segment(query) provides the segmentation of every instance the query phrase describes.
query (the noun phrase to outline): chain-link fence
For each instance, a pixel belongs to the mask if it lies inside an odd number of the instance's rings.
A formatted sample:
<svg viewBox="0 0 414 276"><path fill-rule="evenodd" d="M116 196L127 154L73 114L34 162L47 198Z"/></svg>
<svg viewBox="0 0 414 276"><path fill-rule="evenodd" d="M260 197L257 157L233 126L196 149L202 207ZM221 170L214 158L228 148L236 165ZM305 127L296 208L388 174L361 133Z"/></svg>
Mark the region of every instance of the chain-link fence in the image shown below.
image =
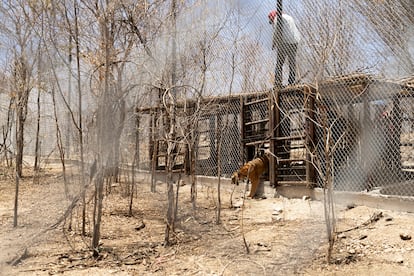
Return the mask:
<svg viewBox="0 0 414 276"><path fill-rule="evenodd" d="M393 82L375 79L365 74L357 74L326 80L320 83L318 89L305 85L284 88L280 92L278 110L281 119L278 124L270 125L269 116L269 96L272 92L239 96L211 98L201 102L200 111L195 119L195 113L188 113L184 117L181 106L179 125L186 129L178 139L180 145L175 154L183 157L176 164L188 164L190 161L186 152L190 147L189 138L184 135L193 133L195 138L196 166L196 174L202 175L217 176L220 170L221 176L228 176L244 162L255 157L260 149L269 147L271 129L278 129L277 136L272 138L280 142L276 148L278 159L277 169L280 173L276 184L303 183L308 184L306 165L310 162L316 169L315 184L321 186L325 165L326 148L330 149L335 189L350 191L367 191L378 189L387 194L412 195L414 188L410 183L414 161L413 151L414 139L412 132L414 115L412 105L413 98L409 95L413 89L409 81ZM151 160L164 159L157 162L158 169L165 169L166 146L159 146L157 156L153 159L154 151L142 147L141 163L150 164ZM158 134L163 126L154 122L154 117L162 111L142 115L140 129L158 129ZM155 143L166 144L162 136L152 136L154 140L149 139L150 146ZM139 145L147 145L142 140ZM315 158L307 158L310 153ZM153 121L152 127L147 125ZM148 139L147 135L140 139Z"/></svg>
<svg viewBox="0 0 414 276"><path fill-rule="evenodd" d="M267 3L251 1L230 1L223 6L207 4L189 8L185 13L194 15L202 7L204 12L200 16L201 22L190 31L196 38L201 32L204 39L188 38L188 32L177 32L182 39L181 50L198 48L202 51L205 39L214 38L208 48L213 54L209 56L210 78L205 91L220 91L225 94L230 83L230 92L235 90L245 93L242 97L210 98L201 102L203 112L194 112L192 125L197 131L191 133L196 142L197 174L228 176L244 162L253 158L259 153L261 148L268 148L272 141L276 141L274 151L278 158L275 181L279 184L322 186L325 170L327 154L331 155L328 160L332 165L334 188L338 190L357 191L370 191L379 188L381 192L390 194L413 195L414 191L410 184L412 164L412 82L410 78L414 70L413 48L414 18L412 12L414 5L411 1L402 0L391 3L384 1L296 1L276 1ZM189 120L189 114L180 118L184 121ZM181 147L184 152L191 143ZM182 143L186 138L182 135Z"/></svg>
<svg viewBox="0 0 414 276"><path fill-rule="evenodd" d="M214 176L218 176L218 170L220 169L222 175L230 175L240 165L241 156L240 147L241 149L240 124L240 102L238 98L229 99L223 102L218 101L209 103L209 112L201 116L197 136L198 151L196 151L196 173ZM219 168L218 163L221 164Z"/></svg>
<svg viewBox="0 0 414 276"><path fill-rule="evenodd" d="M330 130L332 140L334 184L336 189L358 191L378 189L386 194L413 195L414 189L410 181L412 177L411 168L413 145L411 123L413 116L411 105L412 99L410 95L412 88L407 82L393 82L375 79L365 75L354 75L326 81L320 84L321 104L317 113L325 113L327 117L325 126ZM319 131L317 139L322 145L319 150L325 146L322 131ZM320 150L320 158L324 158L324 151Z"/></svg>
<svg viewBox="0 0 414 276"><path fill-rule="evenodd" d="M241 165L243 157L241 130L241 104L245 97L239 96L211 98L203 100L197 108L194 101L180 102L177 106L176 146L173 152L176 169L190 173L192 160L195 165L194 169L195 173L200 175L217 176L220 170L221 175L228 176ZM151 164L158 170L165 170L167 151L167 136L169 124L162 118L169 115L166 108L147 109L139 109L141 137L139 141L140 149L140 168L152 168ZM142 139L149 139L146 144Z"/></svg>
<svg viewBox="0 0 414 276"><path fill-rule="evenodd" d="M413 151L413 113L412 102L414 62L414 2L410 0L384 1L365 0L271 1L180 1L173 24L168 1L162 2L164 6L147 10L141 14L142 25L137 26L142 36L136 48L120 47L122 38L113 37L113 66L125 62L125 71L115 74L116 68L111 68L110 93L118 96L108 98L114 103L108 104L123 125L120 145L121 161L130 163L137 161L139 168L144 170L165 169L170 115L163 95L174 87L178 97L176 146L174 150L176 169L190 173L192 153L196 156L195 170L196 174L228 176L242 164L260 154L260 148L268 148L271 141L278 141L275 150L280 162L275 180L320 185L320 167L324 165L325 129L332 138L335 188L341 190L371 190L380 185L384 192L396 194L412 194L410 180L414 162ZM46 87L44 91L55 91L57 102L53 104L52 93L40 93L40 107L38 112L36 93L30 95L25 130L25 154L34 154L36 137L40 137L40 152L44 157L58 153L55 131L59 125L61 144L67 157L78 157L80 151L78 127L81 121L86 151L93 155L98 133L98 108L104 78L101 71L103 62L101 37L85 24L82 35L91 39L80 43L81 74L75 78L75 68L68 68L68 75L51 73L52 68L46 66L44 75L56 75L56 80L42 79L39 83L57 82ZM1 119L5 122L13 122L13 105L9 95L14 95L11 78L2 99ZM4 122L3 127L3 144L12 149L14 144L14 130ZM50 57L55 69L66 63L57 58L71 53ZM87 7L80 6L88 22L95 22ZM121 4L114 13L122 19L126 12ZM281 119L276 122L271 118L276 109ZM308 163L314 163L316 171L310 175ZM278 92L277 107L270 105ZM78 105L78 91L84 103ZM38 113L40 120L39 134L37 130ZM131 112L137 105L137 115ZM33 72L31 83L36 83ZM309 105L309 94L314 103ZM34 90L44 87L36 84ZM56 85L63 91L53 90Z"/></svg>

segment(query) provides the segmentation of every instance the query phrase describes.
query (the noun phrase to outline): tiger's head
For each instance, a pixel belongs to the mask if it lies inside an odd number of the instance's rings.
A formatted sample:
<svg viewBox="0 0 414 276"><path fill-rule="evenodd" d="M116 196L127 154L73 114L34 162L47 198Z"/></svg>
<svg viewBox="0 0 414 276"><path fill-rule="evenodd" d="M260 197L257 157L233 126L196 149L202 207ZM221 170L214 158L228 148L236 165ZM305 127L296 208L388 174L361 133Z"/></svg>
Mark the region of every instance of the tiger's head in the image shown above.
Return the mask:
<svg viewBox="0 0 414 276"><path fill-rule="evenodd" d="M237 171L233 173L231 177L232 184L239 185L239 172Z"/></svg>

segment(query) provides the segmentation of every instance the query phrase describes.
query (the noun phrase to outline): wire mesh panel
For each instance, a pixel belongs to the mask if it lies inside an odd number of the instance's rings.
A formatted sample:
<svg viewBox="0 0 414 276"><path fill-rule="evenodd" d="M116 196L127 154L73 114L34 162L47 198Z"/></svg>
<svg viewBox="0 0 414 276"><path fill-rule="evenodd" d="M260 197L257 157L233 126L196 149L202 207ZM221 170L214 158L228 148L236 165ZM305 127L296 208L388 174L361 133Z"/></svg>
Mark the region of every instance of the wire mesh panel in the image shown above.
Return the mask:
<svg viewBox="0 0 414 276"><path fill-rule="evenodd" d="M189 61L189 53L195 62L187 67L183 66L181 84L195 87L199 76L205 76L201 92L213 97L203 98L199 112L178 115L184 124L191 117L191 122L179 136L180 151L190 151L187 136L192 136L192 141L196 141L196 173L207 175L228 175L244 162L254 157L260 147L267 147L270 139L278 141L275 154L279 156L278 180L310 181L306 166L311 164L319 174L318 182L321 187L327 163L332 164L334 186L336 190L365 191L379 189L385 193L402 194L410 181L414 163L412 155L412 103L409 76L413 75L412 38L413 28L412 1L400 0L392 3L385 1L310 1L295 0L266 2L247 1L212 2L186 7L180 15L186 24L191 18L201 23L188 30L178 21L178 50L182 62ZM268 104L265 99L269 94L256 91L275 91L275 87L279 96L277 108L281 115L276 125L272 125ZM307 105L306 93L300 90L307 86L313 87L315 105ZM231 96L214 98L218 90L223 95L237 93L253 93L241 100ZM166 123L168 114L163 117L160 112L155 129L160 128ZM157 137L160 141L165 139L165 133ZM326 160L327 148L331 157ZM406 77L405 83L398 80ZM196 100L186 93L190 100Z"/></svg>
<svg viewBox="0 0 414 276"><path fill-rule="evenodd" d="M410 178L409 168L410 136L409 122L411 117L411 97L405 96L399 83L374 79L364 75L354 75L326 81L320 85L319 127L317 138L319 145L318 155L323 166L326 153L326 143L330 143L334 181L334 187L339 190L366 191L377 189L384 193L391 194L403 194L407 192L404 187ZM325 113L327 120L322 120Z"/></svg>
<svg viewBox="0 0 414 276"><path fill-rule="evenodd" d="M207 106L209 111L198 123L198 132L199 138L197 152L197 173L215 176L229 176L241 166L245 162L254 158L259 154L264 153L260 150L268 146L269 119L268 104L268 93L255 93L232 97L226 99L218 98Z"/></svg>
<svg viewBox="0 0 414 276"><path fill-rule="evenodd" d="M242 162L241 137L241 107L240 96L234 97L224 97L208 98L198 103L191 101L178 103L176 113L176 135L172 152L174 163L173 169L182 171L188 174L191 173L191 163L195 165L195 174L214 176L230 176ZM147 168L154 168L158 170L166 170L168 129L169 125L169 112L163 107L156 108L137 108L140 114L139 135L140 151L140 161L141 165L148 164Z"/></svg>
<svg viewBox="0 0 414 276"><path fill-rule="evenodd" d="M308 86L296 86L287 88L277 91L275 96L277 104L277 114L275 122L276 135L271 139L275 142L274 150L277 157L277 165L274 169L277 171L275 181L277 185L302 185L313 186L313 171L310 166L309 153L313 151L312 141L314 140L313 127L314 121L312 113L314 98L312 91Z"/></svg>
<svg viewBox="0 0 414 276"><path fill-rule="evenodd" d="M62 169L62 177L50 181L65 187L55 191L70 201L90 193L98 196L91 202L102 208L103 176L109 190L113 187L127 194L133 191L133 168L150 172L170 170L178 174L228 177L244 163L256 157L264 148L274 150L269 173L270 185L300 185L326 187L329 180L337 191L376 192L414 197L414 0L285 0L265 1L261 0L119 1L3 1L0 10L2 44L0 106L0 149L3 177L16 179L16 187L30 175L39 183L57 168ZM62 209L50 208L55 214L47 219L69 213L77 202L66 202L59 197ZM97 211L94 222L99 222L101 211L82 203L83 209ZM51 158L57 160L51 171L43 169ZM99 235L94 235L93 249L98 249ZM34 205L23 210L43 210ZM34 164L35 170L26 166Z"/></svg>
<svg viewBox="0 0 414 276"><path fill-rule="evenodd" d="M108 128L122 130L125 138L120 141L119 150L132 161L132 151L139 149L139 168L151 169L154 162L160 170L165 165L170 115L167 110L169 93L174 90L175 97L190 104L178 103L175 157L177 168L189 172L191 154L195 153L197 173L207 175L228 175L246 161L253 158L261 147L266 147L270 138L278 139L280 158L295 162L298 167L309 155L319 157L312 161L315 167L324 167L324 151L327 143L331 143L335 188L342 190L371 190L377 187L388 193L404 193L412 179L411 174L414 165L412 91L414 67L413 49L414 43L414 2L410 0L385 1L353 0L228 1L212 0L208 1L181 1L173 18L165 5L142 11L143 24L137 30L144 35L141 40L121 34L129 34L130 30L120 26L120 37L114 37L109 48L113 49L111 66L125 63L124 71L114 74L116 67L107 68L111 74L107 105L118 115ZM86 148L93 149L98 139L98 108L105 78L102 65L110 65L103 61L102 42L98 34L87 43L81 43L81 70L85 75L74 78L75 68L68 67L68 76L56 75L58 85L62 91L58 93L55 115L51 93L41 96L40 132L37 133L37 106L34 92L29 99L25 141L26 152L34 152L36 140L39 136L42 155L58 154L56 136L47 131L59 124L64 137L61 142L65 153L78 157L80 149L77 128L79 114L70 112L79 108L76 102L78 92L82 94L84 143ZM1 117L5 120L3 127L13 132L10 100L14 97L20 75L17 66L10 76L5 69L7 84L3 86ZM272 125L266 98L275 87L291 92L280 97L278 106L282 115L279 126ZM126 107L135 104L148 109L139 114L138 147L133 146L135 120L131 117L125 120L125 127L120 123ZM314 86L316 95L315 119L309 117L304 97L292 91L305 85ZM315 148L309 149L308 125L312 120L318 127L312 140ZM45 78L40 86L33 85L33 90L54 91L55 84L45 85L50 81ZM3 133L4 143L13 149L14 135ZM37 58L27 56L28 68L37 68ZM114 13L121 18L126 15L120 4ZM83 32L95 33L85 25ZM69 53L61 53L52 58L60 58ZM61 60L51 60L51 64L61 64ZM26 83L36 83L34 75ZM277 136L272 133L277 126L280 130ZM56 76L46 71L39 75ZM89 9L82 9L87 19ZM143 45L131 48L120 45Z"/></svg>
<svg viewBox="0 0 414 276"><path fill-rule="evenodd" d="M243 153L243 162L251 160L263 154L263 150L269 147L269 132L270 128L269 103L269 93L258 93L256 94L247 96L242 99L241 122L241 130Z"/></svg>
<svg viewBox="0 0 414 276"><path fill-rule="evenodd" d="M405 96L400 98L400 102L401 120L401 167L407 170L411 170L414 169L414 108L414 98Z"/></svg>
<svg viewBox="0 0 414 276"><path fill-rule="evenodd" d="M137 149L138 150L136 158L137 158L137 169L149 170L151 168L152 150L150 146L151 136L153 135L153 131L151 125L151 118L150 114L142 114L136 119L139 120L138 125L135 124L138 129L136 134L134 143L138 142Z"/></svg>
<svg viewBox="0 0 414 276"><path fill-rule="evenodd" d="M229 110L233 111L230 114L225 108L220 110L220 112L218 115L221 121L220 123L222 131L221 132L219 128L220 136L220 141L221 145L218 154L221 160L221 175L229 177L232 173L238 169L242 158L240 148L241 144L240 125L240 101L234 101L228 104L230 105Z"/></svg>
<svg viewBox="0 0 414 276"><path fill-rule="evenodd" d="M203 175L216 175L217 169L216 146L216 136L215 130L216 130L214 118L206 117L199 121L198 126L198 142L197 163L197 168L196 173Z"/></svg>
<svg viewBox="0 0 414 276"><path fill-rule="evenodd" d="M240 101L239 97L233 98L226 99L217 98L217 102L213 101L207 105L208 109L198 123L197 133L198 133L197 155L196 164L197 168L196 172L203 175L216 176L220 173L221 176L230 176L238 167L241 161L241 153L240 149L241 145L240 124Z"/></svg>

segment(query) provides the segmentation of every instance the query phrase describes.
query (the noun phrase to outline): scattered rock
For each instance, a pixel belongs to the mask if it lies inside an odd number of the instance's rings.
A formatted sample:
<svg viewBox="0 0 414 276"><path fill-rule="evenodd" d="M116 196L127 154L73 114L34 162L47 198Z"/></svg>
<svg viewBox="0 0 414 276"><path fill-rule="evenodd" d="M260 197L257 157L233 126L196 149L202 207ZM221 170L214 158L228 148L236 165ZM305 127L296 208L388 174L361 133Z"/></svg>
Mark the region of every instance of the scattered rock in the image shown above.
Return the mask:
<svg viewBox="0 0 414 276"><path fill-rule="evenodd" d="M349 210L352 209L356 207L356 204L352 203L350 205L349 203L346 207L348 211Z"/></svg>
<svg viewBox="0 0 414 276"><path fill-rule="evenodd" d="M357 255L355 254L348 254L347 256L340 258L338 258L333 262L338 265L346 264L350 264L351 262L355 262L357 259Z"/></svg>
<svg viewBox="0 0 414 276"><path fill-rule="evenodd" d="M273 211L272 215L278 215L282 213L283 211L283 209L281 208L274 208Z"/></svg>
<svg viewBox="0 0 414 276"><path fill-rule="evenodd" d="M400 234L400 238L403 240L411 240L411 235L405 233L401 233L403 234Z"/></svg>
<svg viewBox="0 0 414 276"><path fill-rule="evenodd" d="M359 240L362 240L368 237L367 235L361 235L359 238Z"/></svg>
<svg viewBox="0 0 414 276"><path fill-rule="evenodd" d="M258 242L257 245L263 247L269 247L267 245L261 242Z"/></svg>
<svg viewBox="0 0 414 276"><path fill-rule="evenodd" d="M302 200L307 201L305 200L310 200L310 197L308 196L304 196L303 195Z"/></svg>
<svg viewBox="0 0 414 276"><path fill-rule="evenodd" d="M339 239L346 239L347 238L345 234L343 233L340 234L336 237Z"/></svg>
<svg viewBox="0 0 414 276"><path fill-rule="evenodd" d="M255 252L266 251L271 251L270 245L269 247L268 245L261 242L257 242L259 243L256 243L257 248L253 251Z"/></svg>
<svg viewBox="0 0 414 276"><path fill-rule="evenodd" d="M136 228L135 226L135 230L138 231L139 231L145 228L145 223L142 221Z"/></svg>
<svg viewBox="0 0 414 276"><path fill-rule="evenodd" d="M392 221L393 219L394 218L389 215L384 215L385 222L386 221Z"/></svg>
<svg viewBox="0 0 414 276"><path fill-rule="evenodd" d="M281 217L273 216L272 217L272 222L279 222L283 220Z"/></svg>
<svg viewBox="0 0 414 276"><path fill-rule="evenodd" d="M404 258L400 255L396 255L398 256L393 256L395 257L391 260L394 261L396 263L402 264L403 262L404 264Z"/></svg>

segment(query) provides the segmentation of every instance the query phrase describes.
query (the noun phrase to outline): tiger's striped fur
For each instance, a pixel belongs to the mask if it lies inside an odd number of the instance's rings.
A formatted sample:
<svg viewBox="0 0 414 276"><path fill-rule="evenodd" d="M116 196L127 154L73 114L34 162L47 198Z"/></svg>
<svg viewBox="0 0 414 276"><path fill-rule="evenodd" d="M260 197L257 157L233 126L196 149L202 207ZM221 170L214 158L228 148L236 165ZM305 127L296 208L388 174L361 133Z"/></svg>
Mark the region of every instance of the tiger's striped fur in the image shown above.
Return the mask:
<svg viewBox="0 0 414 276"><path fill-rule="evenodd" d="M247 178L251 181L251 188L250 192L249 197L253 198L255 196L260 180L260 176L264 173L268 171L269 159L265 154L264 156L256 158L244 164L238 171L234 172L231 179L233 184L239 185L239 181L242 181Z"/></svg>

